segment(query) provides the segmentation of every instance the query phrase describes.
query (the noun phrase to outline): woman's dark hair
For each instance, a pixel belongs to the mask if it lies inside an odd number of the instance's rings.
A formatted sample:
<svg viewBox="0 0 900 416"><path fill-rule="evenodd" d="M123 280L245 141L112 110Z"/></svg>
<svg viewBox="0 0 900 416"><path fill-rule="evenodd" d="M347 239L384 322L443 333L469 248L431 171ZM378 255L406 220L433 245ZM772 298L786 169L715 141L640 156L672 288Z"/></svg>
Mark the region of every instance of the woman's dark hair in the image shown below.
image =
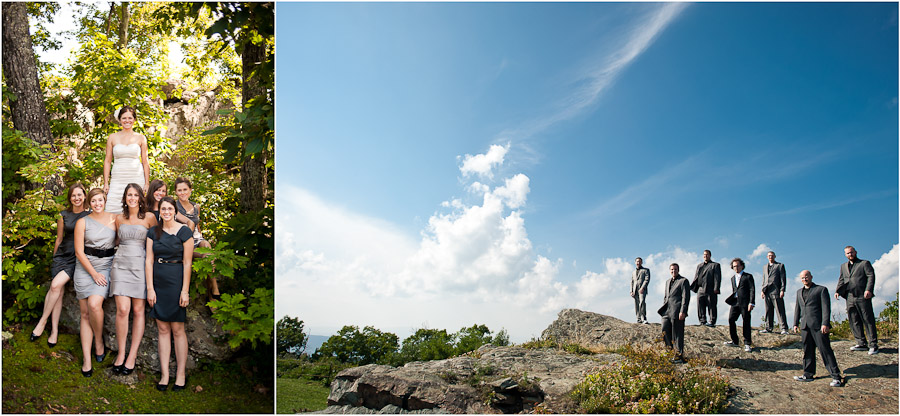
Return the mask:
<svg viewBox="0 0 900 416"><path fill-rule="evenodd" d="M144 219L147 211L147 207L146 200L144 196L142 188L137 184L133 183L129 183L126 187L122 197L122 204L123 214L125 219L129 219L130 215L129 208L126 202L126 199L129 189L136 189L138 196L138 211L137 215L139 219Z"/></svg>
<svg viewBox="0 0 900 416"><path fill-rule="evenodd" d="M161 204L165 202L171 204L173 208L177 211L175 201L171 196L164 196L159 202L160 206L159 207L161 210ZM162 229L164 225L164 220L161 220L157 226L156 231L156 240L160 239L162 235Z"/></svg>
<svg viewBox="0 0 900 416"><path fill-rule="evenodd" d="M132 113L134 119L137 120L137 116L136 111L134 108L127 105L124 105L124 106L120 108L117 117L119 121L123 115L124 114L128 112Z"/></svg>
<svg viewBox="0 0 900 416"><path fill-rule="evenodd" d="M183 183L184 183L190 188L188 189L192 189L192 185L189 179L188 179L184 177L179 177L177 178L176 178L173 186L173 190L177 188L178 184Z"/></svg>
<svg viewBox="0 0 900 416"><path fill-rule="evenodd" d="M87 193L84 188L80 182L74 184L69 187L67 194L67 206L66 210L69 212L73 212L73 206L71 202L72 195L75 189L80 189L85 196L85 200L82 203L82 208L84 208L86 202L89 203L89 200L87 200Z"/></svg>
<svg viewBox="0 0 900 416"><path fill-rule="evenodd" d="M147 207L148 211L152 210L153 208L160 201L156 201L154 194L158 189L166 186L164 182L158 179L153 179L150 183L147 190L146 199Z"/></svg>

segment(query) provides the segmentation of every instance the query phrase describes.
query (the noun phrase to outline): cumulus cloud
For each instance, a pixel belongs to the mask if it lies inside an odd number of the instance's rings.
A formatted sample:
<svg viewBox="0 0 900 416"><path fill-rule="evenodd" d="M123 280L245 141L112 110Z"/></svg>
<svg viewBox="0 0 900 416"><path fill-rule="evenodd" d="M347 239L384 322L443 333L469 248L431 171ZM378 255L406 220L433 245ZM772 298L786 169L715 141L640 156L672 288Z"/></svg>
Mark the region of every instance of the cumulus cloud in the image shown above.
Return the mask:
<svg viewBox="0 0 900 416"><path fill-rule="evenodd" d="M508 142L505 146L497 145L491 145L487 153L474 155L466 154L463 158L462 164L459 168L461 173L466 177L473 175L473 174L488 178L493 178L493 168L502 164L505 156L511 146Z"/></svg>
<svg viewBox="0 0 900 416"><path fill-rule="evenodd" d="M875 291L875 301L872 306L882 306L884 302L890 301L894 300L900 286L900 278L897 277L900 272L900 252L898 252L898 244L895 244L889 252L883 254L878 260L872 263L876 278Z"/></svg>
<svg viewBox="0 0 900 416"><path fill-rule="evenodd" d="M765 256L770 251L772 251L772 249L764 243L760 243L748 257L751 259L753 259L757 258L761 256Z"/></svg>

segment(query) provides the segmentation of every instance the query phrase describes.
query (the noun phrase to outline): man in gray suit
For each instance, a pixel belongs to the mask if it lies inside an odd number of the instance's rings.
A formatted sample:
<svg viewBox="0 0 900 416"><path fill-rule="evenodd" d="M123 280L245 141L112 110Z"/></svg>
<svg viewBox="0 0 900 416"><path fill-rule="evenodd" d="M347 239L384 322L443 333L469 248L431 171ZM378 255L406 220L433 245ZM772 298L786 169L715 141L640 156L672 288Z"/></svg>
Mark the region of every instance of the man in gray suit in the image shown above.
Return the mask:
<svg viewBox="0 0 900 416"><path fill-rule="evenodd" d="M745 262L739 258L734 258L731 263L734 274L731 279L733 294L725 300L731 306L728 319L731 341L724 342L727 345L734 346L738 346L738 337L736 329L736 321L741 316L743 323L742 331L744 340L744 349L747 353L752 351L751 327L751 312L755 306L754 295L755 297L755 284L752 274L744 272Z"/></svg>
<svg viewBox="0 0 900 416"><path fill-rule="evenodd" d="M693 282L691 284L691 290L698 294L697 308L698 310L698 317L701 325L706 325L710 327L714 327L717 319L717 296L720 292L721 274L721 269L720 264L711 261L711 254L710 250L704 250L703 257L703 263L698 264ZM707 310L710 312L709 323L707 325Z"/></svg>
<svg viewBox="0 0 900 416"><path fill-rule="evenodd" d="M642 267L642 258L638 256L635 260L635 264L636 268L632 275L631 288L631 295L635 301L635 311L637 318L637 323L643 323L648 324L646 316L646 296L650 278L650 273L649 269Z"/></svg>
<svg viewBox="0 0 900 416"><path fill-rule="evenodd" d="M672 278L666 282L664 298L664 303L658 312L662 317L662 326L664 342L667 347L672 348L674 347L677 355L672 361L676 363L684 363L684 336L685 320L687 315L690 297L690 287L685 277L679 275L679 265L673 262L670 266L670 273Z"/></svg>
<svg viewBox="0 0 900 416"><path fill-rule="evenodd" d="M793 378L798 381L808 382L814 380L816 362L815 351L817 347L823 361L833 379L830 384L833 388L843 386L842 376L833 352L828 334L831 328L830 316L831 312L831 304L827 289L823 286L812 283L812 275L810 271L802 270L800 277L804 287L798 290L796 302L793 330L796 332L799 328L803 345L803 364L804 374Z"/></svg>
<svg viewBox="0 0 900 416"><path fill-rule="evenodd" d="M862 351L869 350L868 354L873 355L879 352L877 341L877 333L872 302L875 280L874 269L869 261L857 258L855 247L847 246L844 251L848 262L841 265L840 275L835 293L835 299L845 296L848 318L852 332L858 344L851 348L852 351Z"/></svg>
<svg viewBox="0 0 900 416"><path fill-rule="evenodd" d="M780 334L788 334L788 327L785 310L784 297L787 282L785 269L783 264L775 261L776 254L770 250L767 255L768 260L768 264L764 266L761 297L765 303L765 328L759 331L761 333L767 333L774 332L774 316L777 308L779 322L782 329Z"/></svg>

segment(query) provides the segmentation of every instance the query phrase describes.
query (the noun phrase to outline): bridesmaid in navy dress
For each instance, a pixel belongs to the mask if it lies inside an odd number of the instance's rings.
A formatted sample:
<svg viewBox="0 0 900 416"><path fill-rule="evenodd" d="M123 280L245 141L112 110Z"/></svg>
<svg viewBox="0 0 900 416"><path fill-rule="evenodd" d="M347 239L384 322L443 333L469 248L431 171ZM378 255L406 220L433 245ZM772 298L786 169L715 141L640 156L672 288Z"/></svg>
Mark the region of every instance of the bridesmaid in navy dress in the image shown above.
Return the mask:
<svg viewBox="0 0 900 416"><path fill-rule="evenodd" d="M185 371L188 351L188 342L185 330L186 307L189 302L190 276L194 245L191 230L175 220L176 210L175 200L167 196L159 201L160 224L148 230L147 249L147 258L145 268L147 283L147 299L151 307L150 317L156 320L158 331L158 346L161 370L161 378L157 386L158 390L163 391L167 390L169 379L169 362L172 348L171 338L174 337L174 345L176 360L176 376L173 391L184 390L186 383Z"/></svg>
<svg viewBox="0 0 900 416"><path fill-rule="evenodd" d="M47 340L48 346L52 348L56 345L58 337L58 326L62 308L63 290L66 284L74 275L76 260L74 242L74 235L75 225L78 220L89 213L85 208L86 192L82 184L77 183L70 186L67 195L69 205L66 210L60 211L60 217L57 222L57 235L54 247L51 271L51 284L46 296L42 315L31 334L30 340L35 341L43 334L48 318L51 318L51 330Z"/></svg>

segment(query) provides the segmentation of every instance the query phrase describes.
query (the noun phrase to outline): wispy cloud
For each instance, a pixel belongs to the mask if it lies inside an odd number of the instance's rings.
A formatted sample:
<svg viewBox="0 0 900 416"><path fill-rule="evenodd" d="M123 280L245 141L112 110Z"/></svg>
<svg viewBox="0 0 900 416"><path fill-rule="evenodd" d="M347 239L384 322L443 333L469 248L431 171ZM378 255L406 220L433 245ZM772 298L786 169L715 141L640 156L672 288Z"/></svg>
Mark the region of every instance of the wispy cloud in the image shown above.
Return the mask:
<svg viewBox="0 0 900 416"><path fill-rule="evenodd" d="M884 190L886 191L876 192L853 198L822 202L796 207L791 209L768 213L746 218L743 220L766 218L775 216L792 215L809 212L824 210L852 204L872 199L882 198L888 196L896 194L897 190Z"/></svg>
<svg viewBox="0 0 900 416"><path fill-rule="evenodd" d="M681 12L688 5L685 3L666 3L657 8L631 30L618 49L599 60L599 64L591 67L572 82L578 86L561 100L556 110L535 119L523 126L503 131L497 136L505 140L511 139L520 140L527 139L562 121L568 120L584 112L597 101L604 91L613 83L617 76L649 48L658 36Z"/></svg>

